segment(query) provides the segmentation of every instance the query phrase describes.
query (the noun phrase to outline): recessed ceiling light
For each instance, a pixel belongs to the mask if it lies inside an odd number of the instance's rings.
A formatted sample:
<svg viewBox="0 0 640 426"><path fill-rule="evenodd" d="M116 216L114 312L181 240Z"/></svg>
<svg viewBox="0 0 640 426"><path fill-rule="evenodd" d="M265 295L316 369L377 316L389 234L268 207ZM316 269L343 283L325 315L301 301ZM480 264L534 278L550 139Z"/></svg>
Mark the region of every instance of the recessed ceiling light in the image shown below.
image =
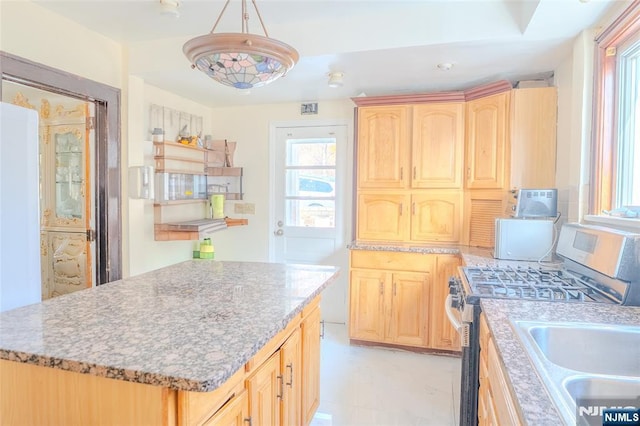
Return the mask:
<svg viewBox="0 0 640 426"><path fill-rule="evenodd" d="M343 81L344 73L340 72L330 72L329 75L328 86L334 88L342 87L344 82Z"/></svg>
<svg viewBox="0 0 640 426"><path fill-rule="evenodd" d="M452 69L453 65L454 64L448 63L439 63L441 64L437 64L437 66L440 70L444 71L448 71Z"/></svg>
<svg viewBox="0 0 640 426"><path fill-rule="evenodd" d="M160 15L176 18L180 17L179 7L180 7L180 0L159 0L160 4Z"/></svg>

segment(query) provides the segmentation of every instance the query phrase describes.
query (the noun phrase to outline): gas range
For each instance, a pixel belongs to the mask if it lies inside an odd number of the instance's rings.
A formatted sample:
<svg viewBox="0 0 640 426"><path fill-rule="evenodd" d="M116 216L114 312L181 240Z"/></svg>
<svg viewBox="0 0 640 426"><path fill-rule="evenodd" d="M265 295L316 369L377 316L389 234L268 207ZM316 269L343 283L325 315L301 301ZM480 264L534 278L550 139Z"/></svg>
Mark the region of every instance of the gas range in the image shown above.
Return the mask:
<svg viewBox="0 0 640 426"><path fill-rule="evenodd" d="M543 266L501 266L479 265L459 268L460 279L451 279L450 290L454 307L462 307L466 304L478 304L479 298L503 298L571 302L593 302L640 306L640 234L633 234L592 226L573 224L565 224L560 233L556 253L563 261L560 267L554 269Z"/></svg>
<svg viewBox="0 0 640 426"><path fill-rule="evenodd" d="M529 267L515 267L478 266L462 268L465 280L469 288L466 292L466 302L473 303L473 297L510 298L551 301L578 302L592 302L615 303L615 299L602 290L603 286L593 282L586 277L578 277L565 270L553 270Z"/></svg>
<svg viewBox="0 0 640 426"><path fill-rule="evenodd" d="M539 266L500 266L480 265L460 267L458 277L452 277L449 282L450 292L445 305L445 312L451 323L461 336L462 346L462 359L460 405L460 425L477 425L479 353L479 327L482 298L493 298L539 300L544 302L599 303L640 306L640 234L633 234L577 224L565 224L561 229L555 253L563 260L561 266L554 268Z"/></svg>

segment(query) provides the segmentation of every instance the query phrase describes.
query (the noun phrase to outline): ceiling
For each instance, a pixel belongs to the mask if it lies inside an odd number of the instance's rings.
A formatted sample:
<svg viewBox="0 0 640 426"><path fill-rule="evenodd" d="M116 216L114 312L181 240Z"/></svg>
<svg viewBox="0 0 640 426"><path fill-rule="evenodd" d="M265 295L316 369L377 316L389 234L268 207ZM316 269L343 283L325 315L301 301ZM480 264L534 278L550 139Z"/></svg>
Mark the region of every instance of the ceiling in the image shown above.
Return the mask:
<svg viewBox="0 0 640 426"><path fill-rule="evenodd" d="M222 9L224 0L181 0L179 19L160 14L160 0L117 1L93 0L75 1L47 0L34 2L125 45L129 53L129 73L140 77L150 84L212 107L287 102L304 102L381 95L459 90L502 79L514 82L550 76L560 63L571 54L573 39L584 29L593 27L604 17L622 10L632 2L619 0L359 0L257 0L257 4L270 37L286 42L298 50L301 60L285 77L269 85L246 92L221 85L191 67L182 52L182 45L192 37L209 33ZM240 0L232 0L215 32L241 32ZM344 87L331 89L327 84L330 71L344 72ZM257 15L248 0L250 33L262 34ZM449 63L454 66L447 72L436 67L441 63Z"/></svg>

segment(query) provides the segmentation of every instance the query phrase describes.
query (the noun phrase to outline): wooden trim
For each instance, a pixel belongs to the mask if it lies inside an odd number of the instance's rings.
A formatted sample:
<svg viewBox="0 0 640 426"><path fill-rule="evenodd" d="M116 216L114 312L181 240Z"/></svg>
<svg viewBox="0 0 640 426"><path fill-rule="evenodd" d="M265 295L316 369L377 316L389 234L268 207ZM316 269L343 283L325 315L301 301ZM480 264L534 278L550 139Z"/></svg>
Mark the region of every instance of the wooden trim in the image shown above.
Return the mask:
<svg viewBox="0 0 640 426"><path fill-rule="evenodd" d="M442 92L418 94L400 95L395 95L358 97L350 98L358 107L367 106L375 106L407 104L436 103L434 102L448 102L465 101L465 93L461 91L450 91L448 92Z"/></svg>
<svg viewBox="0 0 640 426"><path fill-rule="evenodd" d="M593 154L591 168L589 210L590 214L598 214L603 210L611 210L615 191L617 132L617 106L616 92L617 56L615 48L640 32L640 0L634 0L632 4L608 27L596 38L595 70L593 104L594 105L592 127L593 131L592 150Z"/></svg>
<svg viewBox="0 0 640 426"><path fill-rule="evenodd" d="M509 81L505 80L502 80L475 87L471 89L464 91L465 97L464 101L468 101L489 96L512 90L512 85Z"/></svg>
<svg viewBox="0 0 640 426"><path fill-rule="evenodd" d="M95 209L96 223L96 284L102 284L122 278L121 248L122 244L121 207L121 174L120 155L121 148L120 89L113 87L72 74L4 52L0 50L0 71L2 79L95 103L96 112L96 173L95 177L96 197Z"/></svg>
<svg viewBox="0 0 640 426"><path fill-rule="evenodd" d="M394 95L358 97L350 98L358 107L369 106L380 106L395 105L416 104L446 102L462 102L476 99L504 92L509 91L513 88L512 84L506 80L502 80L475 87L468 90L404 95Z"/></svg>

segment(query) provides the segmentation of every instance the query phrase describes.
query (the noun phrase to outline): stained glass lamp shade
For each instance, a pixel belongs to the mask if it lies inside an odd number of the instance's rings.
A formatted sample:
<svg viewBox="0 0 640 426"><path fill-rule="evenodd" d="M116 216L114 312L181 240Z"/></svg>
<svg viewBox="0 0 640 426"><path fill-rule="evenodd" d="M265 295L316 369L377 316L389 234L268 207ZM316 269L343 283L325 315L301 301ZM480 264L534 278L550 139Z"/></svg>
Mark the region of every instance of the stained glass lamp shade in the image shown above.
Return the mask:
<svg viewBox="0 0 640 426"><path fill-rule="evenodd" d="M296 64L299 55L291 46L276 40L257 35L241 33L222 33L201 36L188 41L184 46L183 50L188 59L201 71L215 80L223 84L240 89L248 89L265 85L281 77Z"/></svg>
<svg viewBox="0 0 640 426"><path fill-rule="evenodd" d="M197 37L190 40L183 45L183 51L193 67L198 69L213 79L225 85L241 89L249 89L266 85L285 75L297 62L299 58L297 51L287 44L277 40L269 38L263 24L254 0L252 0L266 36L250 34L246 31L248 16L246 12L245 0L241 0L243 4L242 33L213 33L230 0L226 1L224 8L210 34Z"/></svg>

